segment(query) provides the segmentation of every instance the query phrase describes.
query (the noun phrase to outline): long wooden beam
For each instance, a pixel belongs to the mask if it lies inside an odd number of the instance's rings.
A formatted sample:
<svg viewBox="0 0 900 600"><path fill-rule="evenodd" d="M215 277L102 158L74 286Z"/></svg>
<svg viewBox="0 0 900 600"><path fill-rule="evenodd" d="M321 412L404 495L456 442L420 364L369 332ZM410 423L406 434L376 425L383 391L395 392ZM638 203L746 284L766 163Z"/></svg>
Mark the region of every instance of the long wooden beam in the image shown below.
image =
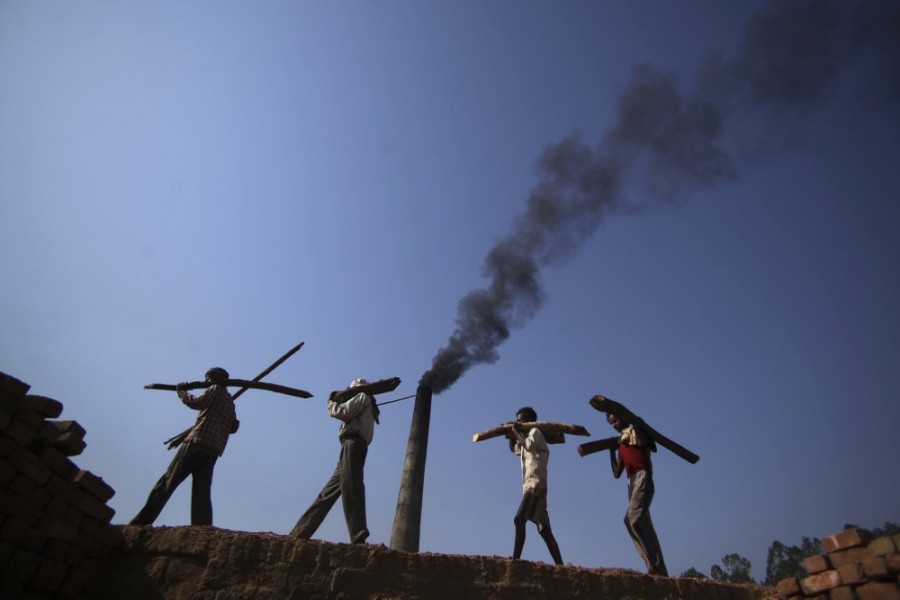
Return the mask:
<svg viewBox="0 0 900 600"><path fill-rule="evenodd" d="M564 443L564 434L586 436L590 435L585 427L578 425L546 421L537 421L533 422L529 422L517 423L524 431L533 428L538 428L546 438L548 443ZM511 432L514 422L508 422L488 430L477 432L473 435L473 442L477 442L501 436L511 437Z"/></svg>
<svg viewBox="0 0 900 600"><path fill-rule="evenodd" d="M239 379L229 379L220 383L222 385L235 387L239 386L243 389L259 389L302 398L309 398L314 395L309 392L304 390L276 384ZM205 381L194 381L180 384L181 389L188 390L208 388L216 383ZM174 391L180 386L171 384L157 384L144 385L145 389Z"/></svg>
<svg viewBox="0 0 900 600"><path fill-rule="evenodd" d="M638 425L657 443L693 465L701 458L696 454L665 436L653 428L640 417L636 415L623 405L600 394L594 396L589 400L589 404L598 411L614 415L627 422Z"/></svg>
<svg viewBox="0 0 900 600"><path fill-rule="evenodd" d="M616 449L619 445L619 436L614 436L612 437L595 440L581 444L577 448L577 452L581 457L605 450Z"/></svg>
<svg viewBox="0 0 900 600"><path fill-rule="evenodd" d="M342 390L332 392L329 399L338 403L344 402L360 393L365 393L373 395L389 392L395 390L401 382L400 377L392 377L371 382L351 388L349 387Z"/></svg>

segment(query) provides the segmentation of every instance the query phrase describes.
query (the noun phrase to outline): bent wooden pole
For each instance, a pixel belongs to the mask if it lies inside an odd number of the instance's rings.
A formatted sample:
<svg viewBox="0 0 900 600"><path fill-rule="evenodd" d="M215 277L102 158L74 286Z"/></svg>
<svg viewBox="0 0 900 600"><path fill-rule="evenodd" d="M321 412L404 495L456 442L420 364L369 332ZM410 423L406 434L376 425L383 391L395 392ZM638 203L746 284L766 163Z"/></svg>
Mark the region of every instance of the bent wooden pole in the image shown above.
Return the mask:
<svg viewBox="0 0 900 600"><path fill-rule="evenodd" d="M279 358L255 377L252 382L257 383L283 363L294 354L302 348L305 342L301 342ZM193 428L189 428L179 434L168 439L163 443L168 445L168 449L172 449L180 445ZM233 395L231 399L235 400L249 388L242 388Z"/></svg>
<svg viewBox="0 0 900 600"><path fill-rule="evenodd" d="M613 437L605 438L584 443L577 447L577 452L581 457L605 450L617 449L619 445L619 438L616 436Z"/></svg>
<svg viewBox="0 0 900 600"><path fill-rule="evenodd" d="M517 424L524 430L528 430L532 428L536 428L540 430L545 437L548 443L564 443L565 439L563 434L586 436L590 435L585 427L578 425L546 421L536 421L532 422L525 422ZM494 428L473 434L472 442L477 442L501 436L511 437L511 430L514 424L513 422L508 422Z"/></svg>
<svg viewBox="0 0 900 600"><path fill-rule="evenodd" d="M589 400L589 404L598 411L614 415L627 422L637 424L644 429L649 436L657 443L688 462L695 464L701 458L696 454L658 432L641 418L633 413L623 405L602 395L595 395Z"/></svg>
<svg viewBox="0 0 900 600"><path fill-rule="evenodd" d="M310 392L304 390L281 385L264 382L255 382L251 380L235 379L229 379L219 384L229 387L233 387L240 386L242 392L248 389L257 389L269 391L302 398L309 398L313 396ZM216 383L205 381L195 381L181 384L181 389L188 390L208 388ZM144 389L176 391L179 386L170 384L147 384Z"/></svg>

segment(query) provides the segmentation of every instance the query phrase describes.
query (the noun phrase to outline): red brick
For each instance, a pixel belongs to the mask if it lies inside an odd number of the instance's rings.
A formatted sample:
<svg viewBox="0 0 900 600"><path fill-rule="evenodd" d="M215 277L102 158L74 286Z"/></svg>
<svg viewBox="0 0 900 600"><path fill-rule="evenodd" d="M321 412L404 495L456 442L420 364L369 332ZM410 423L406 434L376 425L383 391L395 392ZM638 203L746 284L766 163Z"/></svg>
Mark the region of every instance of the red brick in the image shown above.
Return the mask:
<svg viewBox="0 0 900 600"><path fill-rule="evenodd" d="M42 487L38 487L33 490L27 500L31 505L37 508L42 508L46 506L51 499L51 495Z"/></svg>
<svg viewBox="0 0 900 600"><path fill-rule="evenodd" d="M42 514L41 510L28 504L26 500L11 494L0 494L0 513L6 515L10 518L17 518L23 520L29 527L33 527L40 519Z"/></svg>
<svg viewBox="0 0 900 600"><path fill-rule="evenodd" d="M96 518L105 523L109 523L116 512L104 503L89 495L85 495L78 504L78 508L83 511L86 515Z"/></svg>
<svg viewBox="0 0 900 600"><path fill-rule="evenodd" d="M801 593L800 585L798 579L794 577L790 577L781 580L776 583L776 590L780 596L795 596Z"/></svg>
<svg viewBox="0 0 900 600"><path fill-rule="evenodd" d="M50 560L63 562L67 558L71 545L58 539L49 539L45 548L42 554L44 557Z"/></svg>
<svg viewBox="0 0 900 600"><path fill-rule="evenodd" d="M889 554L895 553L897 549L892 538L888 536L885 536L874 539L868 546L869 550L876 556L883 556Z"/></svg>
<svg viewBox="0 0 900 600"><path fill-rule="evenodd" d="M81 524L85 517L85 514L78 508L73 506L68 509L64 517L65 522L69 524L74 527L80 531Z"/></svg>
<svg viewBox="0 0 900 600"><path fill-rule="evenodd" d="M79 528L81 532L91 537L95 536L102 528L106 527L107 524L99 520L89 516L85 516L81 522Z"/></svg>
<svg viewBox="0 0 900 600"><path fill-rule="evenodd" d="M94 497L104 502L106 502L114 496L115 490L107 484L99 477L88 471L82 470L75 476L74 481L79 487L89 493Z"/></svg>
<svg viewBox="0 0 900 600"><path fill-rule="evenodd" d="M886 564L884 557L880 556L866 560L862 564L863 570L868 577L874 579L886 579L890 577L890 572Z"/></svg>
<svg viewBox="0 0 900 600"><path fill-rule="evenodd" d="M57 498L69 505L74 505L78 503L83 495L78 489L74 482L67 481L58 475L54 474L50 478L44 488L55 498Z"/></svg>
<svg viewBox="0 0 900 600"><path fill-rule="evenodd" d="M62 519L66 514L70 507L64 500L58 497L53 497L47 505L44 511L44 515Z"/></svg>
<svg viewBox="0 0 900 600"><path fill-rule="evenodd" d="M59 450L68 456L78 455L83 451L86 445L83 439L85 434L85 430L80 424L75 421L48 421L47 423L52 425L57 428L59 434L52 443Z"/></svg>
<svg viewBox="0 0 900 600"><path fill-rule="evenodd" d="M77 527L59 518L47 516L41 520L38 525L38 529L49 536L50 538L59 540L71 544L78 536L78 531Z"/></svg>
<svg viewBox="0 0 900 600"><path fill-rule="evenodd" d="M870 582L855 589L860 600L900 600L900 590L895 583L879 582Z"/></svg>
<svg viewBox="0 0 900 600"><path fill-rule="evenodd" d="M0 395L9 398L19 398L26 395L31 386L5 373L0 372Z"/></svg>
<svg viewBox="0 0 900 600"><path fill-rule="evenodd" d="M38 589L50 592L55 592L59 590L68 574L69 566L63 563L45 560L40 566L36 574L32 585Z"/></svg>
<svg viewBox="0 0 900 600"><path fill-rule="evenodd" d="M42 486L50 477L51 471L38 457L24 449L19 449L10 456L9 460L13 466L36 483Z"/></svg>
<svg viewBox="0 0 900 600"><path fill-rule="evenodd" d="M28 394L22 400L23 406L27 406L43 415L44 417L54 419L60 416L63 410L63 404L56 400L42 396Z"/></svg>
<svg viewBox="0 0 900 600"><path fill-rule="evenodd" d="M829 591L828 600L859 600L852 587L848 586L840 586L842 587L835 588Z"/></svg>
<svg viewBox="0 0 900 600"><path fill-rule="evenodd" d="M830 553L867 544L873 539L873 534L867 530L859 528L853 528L851 529L846 529L840 532L826 537L821 540L823 548L826 553Z"/></svg>
<svg viewBox="0 0 900 600"><path fill-rule="evenodd" d="M8 487L9 491L24 499L28 499L36 487L34 482L23 474L19 473L13 478Z"/></svg>
<svg viewBox="0 0 900 600"><path fill-rule="evenodd" d="M835 552L828 555L832 564L835 568L839 568L845 565L856 562L860 563L864 561L876 557L867 547L857 547Z"/></svg>
<svg viewBox="0 0 900 600"><path fill-rule="evenodd" d="M36 438L36 432L18 419L13 418L5 431L6 435L20 446L24 446Z"/></svg>
<svg viewBox="0 0 900 600"><path fill-rule="evenodd" d="M831 569L831 564L827 556L823 554L809 556L802 561L808 574L812 575L817 573Z"/></svg>
<svg viewBox="0 0 900 600"><path fill-rule="evenodd" d="M47 535L39 530L31 529L27 534L24 541L22 542L21 546L25 549L40 553L45 547L49 539Z"/></svg>
<svg viewBox="0 0 900 600"><path fill-rule="evenodd" d="M0 564L4 564L12 553L14 549L14 547L10 541L4 539L0 539Z"/></svg>
<svg viewBox="0 0 900 600"><path fill-rule="evenodd" d="M0 461L0 484L5 485L12 481L18 472L7 460L2 460L4 461Z"/></svg>
<svg viewBox="0 0 900 600"><path fill-rule="evenodd" d="M13 420L18 420L26 425L30 429L35 432L39 430L45 421L45 417L40 412L24 405L20 405L13 415Z"/></svg>
<svg viewBox="0 0 900 600"><path fill-rule="evenodd" d="M4 433L0 433L0 457L5 457L11 455L14 451L20 447L19 443L18 443Z"/></svg>
<svg viewBox="0 0 900 600"><path fill-rule="evenodd" d="M68 456L75 456L79 455L83 452L87 445L83 438L74 434L66 433L59 436L53 445L64 454Z"/></svg>
<svg viewBox="0 0 900 600"><path fill-rule="evenodd" d="M63 597L81 597L81 593L89 581L91 576L79 569L70 569L64 581L59 590L59 594Z"/></svg>
<svg viewBox="0 0 900 600"><path fill-rule="evenodd" d="M124 540L122 532L119 528L108 525L104 525L93 537L105 546L109 548L121 548L124 544Z"/></svg>
<svg viewBox="0 0 900 600"><path fill-rule="evenodd" d="M891 573L900 573L900 554L891 554L884 557L885 559L886 565Z"/></svg>
<svg viewBox="0 0 900 600"><path fill-rule="evenodd" d="M12 418L12 414L4 408L0 407L0 431L4 430L8 427L10 423Z"/></svg>
<svg viewBox="0 0 900 600"><path fill-rule="evenodd" d="M836 569L823 572L800 579L800 584L802 591L808 595L815 595L842 585L841 577Z"/></svg>
<svg viewBox="0 0 900 600"><path fill-rule="evenodd" d="M17 548L16 547L6 563L0 569L0 580L12 581L22 583L28 583L34 575L41 561L40 556L35 553Z"/></svg>
<svg viewBox="0 0 900 600"><path fill-rule="evenodd" d="M2 528L0 528L0 535L4 539L12 543L17 546L22 546L24 545L29 533L32 529L28 524L21 519L15 518L9 518L4 521Z"/></svg>
<svg viewBox="0 0 900 600"><path fill-rule="evenodd" d="M866 581L866 575L862 567L861 563L850 563L839 568L838 571L844 584L851 585L862 583Z"/></svg>
<svg viewBox="0 0 900 600"><path fill-rule="evenodd" d="M88 552L88 545L82 540L78 540L69 547L65 560L66 563L77 567L82 565L87 558Z"/></svg>
<svg viewBox="0 0 900 600"><path fill-rule="evenodd" d="M61 452L51 446L47 446L37 453L37 454L43 461L48 466L65 480L72 480L79 469L74 463Z"/></svg>
<svg viewBox="0 0 900 600"><path fill-rule="evenodd" d="M4 582L0 578L0 598L9 598L11 599L26 598L24 585L19 582L8 581Z"/></svg>

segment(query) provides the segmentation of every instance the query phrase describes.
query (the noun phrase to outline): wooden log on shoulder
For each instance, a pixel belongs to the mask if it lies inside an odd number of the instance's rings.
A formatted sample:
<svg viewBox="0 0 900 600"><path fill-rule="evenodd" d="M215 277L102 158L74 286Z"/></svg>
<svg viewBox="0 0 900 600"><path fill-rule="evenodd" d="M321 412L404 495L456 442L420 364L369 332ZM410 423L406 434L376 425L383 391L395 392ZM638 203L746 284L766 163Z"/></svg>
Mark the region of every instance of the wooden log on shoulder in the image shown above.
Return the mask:
<svg viewBox="0 0 900 600"><path fill-rule="evenodd" d="M619 439L617 435L613 437L605 438L584 443L577 447L577 452L581 457L605 450L616 449L619 445Z"/></svg>
<svg viewBox="0 0 900 600"><path fill-rule="evenodd" d="M531 428L538 428L545 437L548 443L564 443L565 439L564 434L586 436L590 435L585 427L578 425L546 421L537 421L533 422L518 423L521 428L527 430ZM511 438L512 436L511 430L513 426L514 422L509 422L491 429L475 433L473 436L473 442L477 442L501 436Z"/></svg>
<svg viewBox="0 0 900 600"><path fill-rule="evenodd" d="M310 392L300 389L270 383L239 379L228 379L222 384L228 387L236 387L265 390L297 397L305 398L309 398L313 396ZM214 383L205 381L193 381L181 385L181 389L190 390L207 388L215 384ZM144 386L145 389L175 391L178 386L171 384L149 384Z"/></svg>
<svg viewBox="0 0 900 600"><path fill-rule="evenodd" d="M693 465L701 458L696 454L663 435L653 428L640 417L636 415L623 405L600 394L594 396L589 400L589 404L598 411L615 415L625 421L640 426L654 441Z"/></svg>
<svg viewBox="0 0 900 600"><path fill-rule="evenodd" d="M340 403L346 401L360 393L366 393L374 396L375 395L392 391L396 389L401 382L400 377L392 377L368 383L354 387L332 392L328 399Z"/></svg>

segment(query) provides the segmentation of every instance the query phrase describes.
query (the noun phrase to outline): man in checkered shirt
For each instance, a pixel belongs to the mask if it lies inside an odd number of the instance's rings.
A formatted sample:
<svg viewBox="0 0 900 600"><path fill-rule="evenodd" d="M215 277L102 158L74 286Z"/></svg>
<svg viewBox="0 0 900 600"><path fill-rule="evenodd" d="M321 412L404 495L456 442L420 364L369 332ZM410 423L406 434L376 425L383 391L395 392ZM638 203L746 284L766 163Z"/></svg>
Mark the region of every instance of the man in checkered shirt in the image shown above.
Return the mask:
<svg viewBox="0 0 900 600"><path fill-rule="evenodd" d="M222 367L213 367L206 372L205 380L213 384L197 397L180 388L181 384L177 387L178 396L186 406L199 411L195 424L179 449L165 473L157 482L151 491L145 505L130 522L136 525L152 525L177 487L191 474L192 480L191 525L212 525L211 489L214 465L224 451L229 435L236 431L238 422L236 416L234 402L224 383L230 376Z"/></svg>

